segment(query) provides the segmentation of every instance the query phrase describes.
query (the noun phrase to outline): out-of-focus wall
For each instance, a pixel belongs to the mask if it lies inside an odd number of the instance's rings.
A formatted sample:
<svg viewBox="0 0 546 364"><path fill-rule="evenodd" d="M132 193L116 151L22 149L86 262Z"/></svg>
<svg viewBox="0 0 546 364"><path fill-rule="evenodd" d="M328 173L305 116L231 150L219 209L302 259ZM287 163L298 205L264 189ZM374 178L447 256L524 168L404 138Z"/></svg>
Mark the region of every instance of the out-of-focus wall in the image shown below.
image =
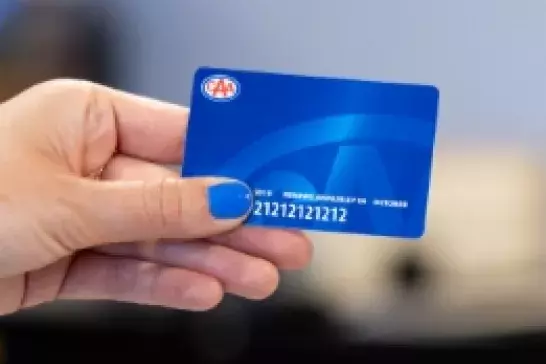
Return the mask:
<svg viewBox="0 0 546 364"><path fill-rule="evenodd" d="M124 76L124 85L134 90L185 104L189 99L191 77L195 67L209 65L300 73L428 83L436 84L441 90L441 111L439 123L439 145L454 140L502 140L541 146L546 134L546 51L544 45L546 1L481 0L438 1L434 0L375 0L256 1L232 0L227 2L162 0L106 0L107 7L115 3L129 26L123 35L124 61L120 62Z"/></svg>

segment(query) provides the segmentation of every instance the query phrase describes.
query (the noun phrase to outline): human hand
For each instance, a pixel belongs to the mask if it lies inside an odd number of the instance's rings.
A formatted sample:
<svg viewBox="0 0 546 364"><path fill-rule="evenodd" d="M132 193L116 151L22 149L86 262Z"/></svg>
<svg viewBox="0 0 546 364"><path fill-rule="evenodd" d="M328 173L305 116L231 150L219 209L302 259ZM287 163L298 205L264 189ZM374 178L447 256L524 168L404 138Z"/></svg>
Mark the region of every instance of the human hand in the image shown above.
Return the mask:
<svg viewBox="0 0 546 364"><path fill-rule="evenodd" d="M83 81L57 80L36 85L0 106L0 315L57 299L107 299L193 310L206 310L218 304L225 292L252 299L263 299L273 293L278 283L278 269L300 269L311 257L311 243L299 232L239 227L251 208L247 187L239 182L215 178L183 179L162 165L181 163L188 109L136 96ZM229 182L228 187L213 188L223 182Z"/></svg>

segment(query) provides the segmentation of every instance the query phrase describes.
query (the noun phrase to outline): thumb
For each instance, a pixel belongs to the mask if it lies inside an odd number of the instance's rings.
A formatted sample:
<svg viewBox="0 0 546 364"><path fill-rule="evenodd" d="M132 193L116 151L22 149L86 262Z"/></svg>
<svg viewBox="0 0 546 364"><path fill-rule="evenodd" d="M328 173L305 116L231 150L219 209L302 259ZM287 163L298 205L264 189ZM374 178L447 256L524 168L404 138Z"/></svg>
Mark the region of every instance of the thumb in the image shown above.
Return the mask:
<svg viewBox="0 0 546 364"><path fill-rule="evenodd" d="M240 225L246 218L252 207L252 193L247 185L239 181L222 178L167 178L150 182L140 181L84 181L88 198L83 202L83 220L90 222L87 226L95 231L90 231L93 238L89 245L120 242L166 238L178 239L207 237L228 231Z"/></svg>

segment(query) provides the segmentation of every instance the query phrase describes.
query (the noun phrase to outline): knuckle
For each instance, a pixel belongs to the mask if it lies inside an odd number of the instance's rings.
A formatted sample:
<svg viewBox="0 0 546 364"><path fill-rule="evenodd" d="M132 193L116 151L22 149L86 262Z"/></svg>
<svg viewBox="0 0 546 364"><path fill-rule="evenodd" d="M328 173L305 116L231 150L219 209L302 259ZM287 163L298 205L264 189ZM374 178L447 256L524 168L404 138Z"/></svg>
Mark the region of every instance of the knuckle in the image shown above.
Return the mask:
<svg viewBox="0 0 546 364"><path fill-rule="evenodd" d="M107 98L101 96L101 91L97 84L85 80L63 79L51 80L54 93L62 100L70 99L72 103L79 105L84 112L84 126L88 126L94 129L98 125L103 125L105 121L114 120L114 110L112 105Z"/></svg>
<svg viewBox="0 0 546 364"><path fill-rule="evenodd" d="M76 110L76 112L83 112L83 121L86 126L89 122L96 123L94 122L106 113L110 116L112 114L111 110L111 106L100 97L100 89L98 85L86 80L62 78L58 78L45 81L34 86L30 89L31 93L35 95L45 103L49 105L65 105L69 99L70 105L70 110ZM81 118L71 116L70 119L77 120L81 120ZM61 109L60 113L66 113L66 109Z"/></svg>
<svg viewBox="0 0 546 364"><path fill-rule="evenodd" d="M48 80L34 86L33 89L42 96L50 100L52 99L56 101L63 102L70 98L72 104L76 100L85 100L93 93L96 88L96 85L89 81L76 79L60 78Z"/></svg>
<svg viewBox="0 0 546 364"><path fill-rule="evenodd" d="M34 87L37 92L49 102L63 104L70 100L71 106L77 106L86 111L86 115L94 116L99 112L104 111L106 105L110 109L110 105L104 102L100 97L100 89L97 84L86 80L62 78L58 78L42 82Z"/></svg>
<svg viewBox="0 0 546 364"><path fill-rule="evenodd" d="M143 204L145 222L155 233L163 238L178 237L183 230L185 236L190 237L198 236L209 227L212 221L208 213L208 208L205 196L205 186L194 181L167 177L154 182L143 182Z"/></svg>
<svg viewBox="0 0 546 364"><path fill-rule="evenodd" d="M183 216L181 207L183 202L182 190L183 188L183 184L173 179L165 179L160 182L160 193L161 209L160 213L162 222L166 227L173 224L179 223L182 219Z"/></svg>
<svg viewBox="0 0 546 364"><path fill-rule="evenodd" d="M80 147L67 153L71 156L83 153L79 158L68 158L72 168L85 175L97 173L110 157L114 154L117 144L116 121L116 111L114 105L100 86L89 81L73 79L56 79L44 82L40 87L44 90L38 94L44 104L56 117L46 118L36 118L42 123L55 124L57 130L61 130L65 135L56 139L60 149L73 148L75 143L65 139L77 140ZM68 99L71 107L64 107ZM66 134L71 134L70 138L66 138Z"/></svg>
<svg viewBox="0 0 546 364"><path fill-rule="evenodd" d="M155 232L156 231L161 230L161 225L160 220L157 219L159 209L157 201L158 201L159 190L158 185L143 181L140 185L142 192L141 194L142 198L142 213L142 223L149 229Z"/></svg>
<svg viewBox="0 0 546 364"><path fill-rule="evenodd" d="M89 89L94 87L94 84L91 82L86 80L66 78L56 78L40 82L42 83L37 84L36 88L46 89L50 91L57 91L61 92L65 91L72 92L84 92Z"/></svg>
<svg viewBox="0 0 546 364"><path fill-rule="evenodd" d="M183 216L182 209L183 200L181 183L172 179L165 178L158 181L146 183L142 184L144 200L143 202L145 223L154 230L167 234L170 229L175 225L181 224Z"/></svg>

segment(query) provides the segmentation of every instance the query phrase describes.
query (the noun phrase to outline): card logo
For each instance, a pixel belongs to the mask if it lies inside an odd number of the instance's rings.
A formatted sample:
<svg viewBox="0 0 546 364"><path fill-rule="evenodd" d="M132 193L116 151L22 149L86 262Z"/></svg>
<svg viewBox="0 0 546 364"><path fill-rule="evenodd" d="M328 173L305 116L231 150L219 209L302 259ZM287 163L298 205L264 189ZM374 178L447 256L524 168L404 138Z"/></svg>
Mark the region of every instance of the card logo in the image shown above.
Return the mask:
<svg viewBox="0 0 546 364"><path fill-rule="evenodd" d="M234 78L226 75L213 75L204 79L201 85L201 90L203 95L209 99L213 101L227 102L233 100L239 95L240 91L240 85L238 81Z"/></svg>

